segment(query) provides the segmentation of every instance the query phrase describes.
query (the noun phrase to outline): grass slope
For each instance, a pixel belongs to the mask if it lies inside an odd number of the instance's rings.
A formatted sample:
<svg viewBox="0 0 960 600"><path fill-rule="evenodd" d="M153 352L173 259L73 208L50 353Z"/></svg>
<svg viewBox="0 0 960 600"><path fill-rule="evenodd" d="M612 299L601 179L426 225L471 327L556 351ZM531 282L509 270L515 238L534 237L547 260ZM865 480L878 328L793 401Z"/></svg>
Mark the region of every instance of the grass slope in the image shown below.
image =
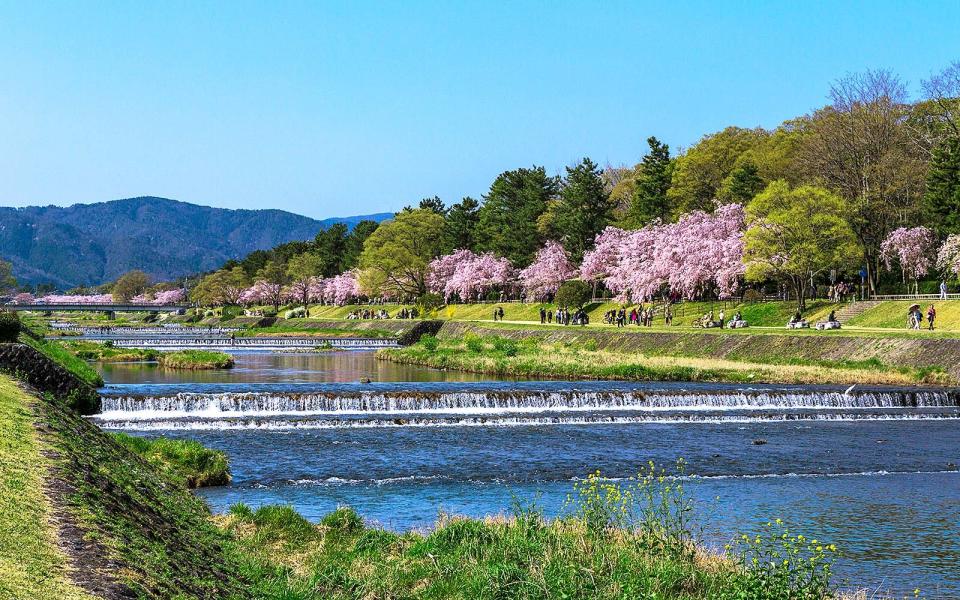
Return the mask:
<svg viewBox="0 0 960 600"><path fill-rule="evenodd" d="M67 556L58 548L56 531L52 523L52 507L43 492L44 479L50 463L43 455L33 424L33 416L29 408L33 400L8 377L0 374L0 507L0 598L57 598L61 600L84 600L92 597L70 581Z"/></svg>
<svg viewBox="0 0 960 600"><path fill-rule="evenodd" d="M232 541L211 523L207 506L187 490L180 478L165 475L56 400L4 395L4 403L12 402L17 410L32 412L34 420L40 423L39 451L49 460L50 472L38 472L36 464L27 468L37 476L46 478L44 487L57 515L58 522L72 525L60 534L68 536L67 544L86 578L114 581L102 596L109 598L250 598L246 581L239 575L241 559L234 553ZM5 485L2 492L4 505L16 500L16 488ZM8 428L4 427L1 431L4 448L9 442ZM55 595L18 596L47 598Z"/></svg>
<svg viewBox="0 0 960 600"><path fill-rule="evenodd" d="M59 364L82 381L93 387L101 387L104 383L100 374L93 367L60 344L54 341L34 338L22 333L19 341L31 346Z"/></svg>

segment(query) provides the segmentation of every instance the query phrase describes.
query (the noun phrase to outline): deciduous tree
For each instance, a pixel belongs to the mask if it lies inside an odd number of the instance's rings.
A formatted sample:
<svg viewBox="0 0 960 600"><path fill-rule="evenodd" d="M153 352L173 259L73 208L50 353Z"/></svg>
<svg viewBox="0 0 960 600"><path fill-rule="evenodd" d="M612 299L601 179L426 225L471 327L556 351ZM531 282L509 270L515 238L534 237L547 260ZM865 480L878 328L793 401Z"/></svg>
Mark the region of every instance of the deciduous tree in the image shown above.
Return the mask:
<svg viewBox="0 0 960 600"><path fill-rule="evenodd" d="M362 271L361 282L363 288L368 292L398 296L418 297L427 291L427 279L430 261L440 253L444 222L443 218L431 210L416 209L400 213L392 220L382 223L374 233L366 240L360 262Z"/></svg>
<svg viewBox="0 0 960 600"><path fill-rule="evenodd" d="M812 186L802 186L792 190L784 180L772 183L748 205L746 210L748 228L745 235L744 258L747 279L755 281L778 279L788 284L796 295L799 309L803 310L810 280L817 274L829 269L846 265L857 252L856 238L845 218L846 206L842 198L830 191Z"/></svg>

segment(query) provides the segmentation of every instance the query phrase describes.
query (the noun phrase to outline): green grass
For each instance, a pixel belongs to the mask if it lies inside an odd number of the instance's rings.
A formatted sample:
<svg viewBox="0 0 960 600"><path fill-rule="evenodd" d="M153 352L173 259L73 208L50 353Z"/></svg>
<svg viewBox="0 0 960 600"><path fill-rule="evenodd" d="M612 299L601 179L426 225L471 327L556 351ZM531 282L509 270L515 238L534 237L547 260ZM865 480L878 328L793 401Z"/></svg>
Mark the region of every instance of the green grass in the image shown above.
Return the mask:
<svg viewBox="0 0 960 600"><path fill-rule="evenodd" d="M314 527L289 507L263 507L256 510L236 504L222 522L253 558L249 566L258 597L279 599L446 598L519 598L531 600L562 598L656 598L668 600L756 598L775 599L820 599L832 593L831 570L835 547L816 547L791 534L778 522L749 537L750 543L732 544L727 554L713 554L703 550L690 530L692 504L682 485L652 468L629 482L608 482L596 472L574 488L560 518L547 520L536 506L516 505L509 516L489 517L483 520L443 517L432 531L400 534L365 526L359 515L349 508L339 508ZM765 567L776 553L791 558L770 568ZM763 566L753 568L753 557Z"/></svg>
<svg viewBox="0 0 960 600"><path fill-rule="evenodd" d="M853 326L875 328L885 328L906 331L907 327L907 309L915 302L909 301L888 301L866 311L849 322ZM949 301L920 301L921 311L925 319L927 308L931 303L935 306L937 313L935 324L938 331L960 331L960 301L951 300ZM926 326L926 319L924 321L924 329Z"/></svg>
<svg viewBox="0 0 960 600"><path fill-rule="evenodd" d="M124 433L112 433L113 439L127 449L143 458L163 471L183 479L187 487L194 488L227 485L231 479L227 457L222 451L210 449L195 441L165 438L145 438L132 436Z"/></svg>
<svg viewBox="0 0 960 600"><path fill-rule="evenodd" d="M80 340L71 340L67 339L58 342L68 350L81 359L89 361L114 362L127 362L154 361L158 359L161 353L156 350L151 349L117 348L105 343Z"/></svg>
<svg viewBox="0 0 960 600"><path fill-rule="evenodd" d="M470 333L464 336L437 338L427 335L411 347L379 350L378 357L396 362L511 377L562 379L606 379L611 380L803 383L870 384L951 384L955 380L940 366L890 366L875 358L859 360L837 360L806 358L795 348L785 348L773 342L790 339L777 336L748 345L749 353L726 347L727 339L715 337L716 344L705 343L704 338L692 338L681 344L676 340L665 340L661 346L647 344L640 352L633 349L600 349L595 339L561 342L551 342L533 337L514 339L502 336L483 336Z"/></svg>
<svg viewBox="0 0 960 600"><path fill-rule="evenodd" d="M82 557L91 569L99 568L124 584L135 598L227 598L250 599L249 584L240 573L240 565L244 560L228 537L211 522L208 506L184 487L182 479L140 459L88 421L57 402L40 397L33 408L36 420L44 422L42 450L50 458L51 470L45 474L50 489L56 490L61 511L75 521L85 542L94 546L93 551ZM0 433L4 441L7 435L5 427ZM0 491L6 498L9 491L5 488ZM16 597L55 597L40 595Z"/></svg>
<svg viewBox="0 0 960 600"><path fill-rule="evenodd" d="M33 426L33 416L29 408L32 398L16 386L11 378L0 375L0 524L0 598L57 598L63 600L82 600L92 597L69 581L66 557L56 544L56 531L51 522L53 516L50 504L43 492L44 476L49 466Z"/></svg>
<svg viewBox="0 0 960 600"><path fill-rule="evenodd" d="M234 364L234 359L228 354L214 351L196 350L182 350L168 353L161 353L158 358L158 363L163 367L175 369L199 370L231 368Z"/></svg>
<svg viewBox="0 0 960 600"><path fill-rule="evenodd" d="M94 387L101 387L104 383L100 373L82 359L71 352L57 341L36 339L22 333L19 341L31 346L59 364L82 381Z"/></svg>

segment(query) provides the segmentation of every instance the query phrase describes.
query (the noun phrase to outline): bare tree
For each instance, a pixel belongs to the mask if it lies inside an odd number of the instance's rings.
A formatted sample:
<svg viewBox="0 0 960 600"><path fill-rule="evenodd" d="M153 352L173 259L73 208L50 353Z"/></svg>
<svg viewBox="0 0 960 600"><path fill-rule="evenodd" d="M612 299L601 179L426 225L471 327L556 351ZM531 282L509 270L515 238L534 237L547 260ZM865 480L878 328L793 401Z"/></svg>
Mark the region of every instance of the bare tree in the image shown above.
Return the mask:
<svg viewBox="0 0 960 600"><path fill-rule="evenodd" d="M801 164L809 177L838 192L848 203L850 223L861 245L870 289L874 291L879 267L879 247L889 232L897 225L912 218L924 188L925 160L916 143L912 132L905 122L910 108L903 82L889 71L881 70L851 75L836 82L830 90L831 104L815 112L809 120L800 157Z"/></svg>
<svg viewBox="0 0 960 600"><path fill-rule="evenodd" d="M960 135L960 61L954 61L939 73L933 75L927 80L923 80L922 84L926 97L936 108L937 114L952 136Z"/></svg>

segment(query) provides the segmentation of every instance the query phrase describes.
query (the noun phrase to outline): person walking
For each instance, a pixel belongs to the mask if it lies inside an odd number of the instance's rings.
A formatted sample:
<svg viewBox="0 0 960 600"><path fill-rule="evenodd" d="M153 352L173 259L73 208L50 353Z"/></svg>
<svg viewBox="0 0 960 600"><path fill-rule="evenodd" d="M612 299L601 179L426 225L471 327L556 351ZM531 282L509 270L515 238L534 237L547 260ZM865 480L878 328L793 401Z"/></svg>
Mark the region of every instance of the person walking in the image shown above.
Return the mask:
<svg viewBox="0 0 960 600"><path fill-rule="evenodd" d="M540 321L541 324L545 324L546 320L546 312L545 307L541 306L539 311Z"/></svg>
<svg viewBox="0 0 960 600"><path fill-rule="evenodd" d="M671 306L668 304L665 311L665 326L672 326L673 317L672 312Z"/></svg>
<svg viewBox="0 0 960 600"><path fill-rule="evenodd" d="M719 328L723 329L724 328L725 318L725 310L721 309L718 316L719 318Z"/></svg>
<svg viewBox="0 0 960 600"><path fill-rule="evenodd" d="M935 308L932 303L927 310L927 315L928 327L930 331L934 331L934 324L936 316L936 312Z"/></svg>
<svg viewBox="0 0 960 600"><path fill-rule="evenodd" d="M546 311L547 322L548 324L552 324L553 315L553 311Z"/></svg>
<svg viewBox="0 0 960 600"><path fill-rule="evenodd" d="M499 321L501 321L501 323L504 319L504 310L502 307L498 307L498 311Z"/></svg>
<svg viewBox="0 0 960 600"><path fill-rule="evenodd" d="M940 300L944 301L947 300L947 285L945 281L946 280L942 280L940 284L939 291L940 289Z"/></svg>

